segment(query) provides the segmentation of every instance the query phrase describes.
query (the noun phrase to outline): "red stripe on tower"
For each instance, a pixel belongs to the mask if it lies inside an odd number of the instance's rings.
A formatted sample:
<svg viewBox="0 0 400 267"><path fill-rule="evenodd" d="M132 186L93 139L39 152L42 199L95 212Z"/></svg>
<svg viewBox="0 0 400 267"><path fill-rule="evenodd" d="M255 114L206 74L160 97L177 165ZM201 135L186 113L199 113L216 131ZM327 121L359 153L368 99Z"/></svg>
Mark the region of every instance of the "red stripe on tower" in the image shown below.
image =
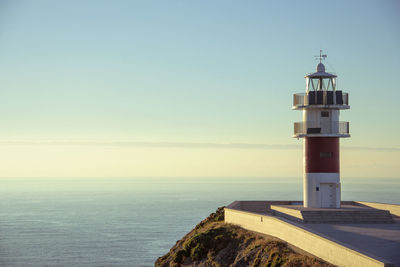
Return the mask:
<svg viewBox="0 0 400 267"><path fill-rule="evenodd" d="M339 137L305 137L305 173L339 173Z"/></svg>

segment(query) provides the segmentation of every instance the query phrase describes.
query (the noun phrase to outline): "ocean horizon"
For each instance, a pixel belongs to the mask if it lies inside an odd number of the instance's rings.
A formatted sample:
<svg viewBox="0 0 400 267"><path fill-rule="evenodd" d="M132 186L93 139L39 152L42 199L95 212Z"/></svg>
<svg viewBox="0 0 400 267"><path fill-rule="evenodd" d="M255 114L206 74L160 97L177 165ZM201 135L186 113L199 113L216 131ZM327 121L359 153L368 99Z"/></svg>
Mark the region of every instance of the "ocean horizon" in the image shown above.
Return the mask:
<svg viewBox="0 0 400 267"><path fill-rule="evenodd" d="M168 252L171 247L197 224L220 206L225 206L236 200L302 200L302 177L292 177L290 178L79 178L70 179L64 178L14 178L0 179L0 266L153 266L156 259ZM342 200L356 200L400 204L400 178L350 178L342 177Z"/></svg>

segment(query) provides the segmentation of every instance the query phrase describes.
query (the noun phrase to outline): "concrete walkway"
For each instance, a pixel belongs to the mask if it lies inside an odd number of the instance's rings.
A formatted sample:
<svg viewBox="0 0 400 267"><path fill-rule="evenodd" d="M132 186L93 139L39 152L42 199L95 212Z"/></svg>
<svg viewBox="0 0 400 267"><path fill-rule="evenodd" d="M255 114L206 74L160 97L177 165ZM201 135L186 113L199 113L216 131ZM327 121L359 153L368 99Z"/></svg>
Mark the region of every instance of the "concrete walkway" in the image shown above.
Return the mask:
<svg viewBox="0 0 400 267"><path fill-rule="evenodd" d="M239 225L246 229L274 236L286 241L306 251L334 264L342 266L384 266L380 264L385 263L385 266L400 266L400 205L376 203L364 202L353 202L364 204L371 207L378 206L391 211L393 215L393 221L396 223L354 223L350 224L336 223L305 223L283 217L281 213L276 214L272 208L274 206L290 205L297 206L299 201L235 201L225 208L225 221L231 223ZM339 246L331 245L331 240L338 245ZM367 258L359 257L364 254ZM365 209L360 206L360 210ZM297 212L301 211L300 207Z"/></svg>
<svg viewBox="0 0 400 267"><path fill-rule="evenodd" d="M326 236L330 239L333 239L349 245L356 249L361 253L365 252L370 255L374 255L387 260L394 264L396 266L400 266L400 223L399 222L392 224L301 224L302 228L310 230L314 232L320 233Z"/></svg>

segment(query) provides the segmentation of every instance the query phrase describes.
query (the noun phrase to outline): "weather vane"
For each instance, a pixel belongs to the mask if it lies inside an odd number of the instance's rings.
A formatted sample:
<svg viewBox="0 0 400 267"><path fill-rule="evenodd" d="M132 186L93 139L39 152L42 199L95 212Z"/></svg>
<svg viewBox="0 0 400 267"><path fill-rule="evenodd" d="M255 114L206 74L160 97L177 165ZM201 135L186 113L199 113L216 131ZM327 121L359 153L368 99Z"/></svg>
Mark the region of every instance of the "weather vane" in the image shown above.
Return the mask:
<svg viewBox="0 0 400 267"><path fill-rule="evenodd" d="M315 56L314 55L315 59L319 59L319 60L321 64L322 59L325 60L327 56L326 54L322 54L322 50L320 50L320 55L319 56Z"/></svg>

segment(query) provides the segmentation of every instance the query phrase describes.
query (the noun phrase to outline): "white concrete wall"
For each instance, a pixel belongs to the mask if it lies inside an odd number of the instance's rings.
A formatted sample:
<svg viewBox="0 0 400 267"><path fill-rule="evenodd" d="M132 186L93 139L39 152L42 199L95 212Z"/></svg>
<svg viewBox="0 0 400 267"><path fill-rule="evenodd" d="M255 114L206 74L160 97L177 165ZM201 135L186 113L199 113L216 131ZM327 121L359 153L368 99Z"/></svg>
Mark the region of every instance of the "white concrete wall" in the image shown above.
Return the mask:
<svg viewBox="0 0 400 267"><path fill-rule="evenodd" d="M328 134L334 134L338 133L338 125L340 112L339 110L331 109L317 108L314 108L310 109L304 109L302 114L303 120L308 126L306 127L317 128L321 127L321 133ZM329 112L329 117L327 118L321 118L321 113L322 111ZM327 120L330 122L327 124L321 124L321 120Z"/></svg>
<svg viewBox="0 0 400 267"><path fill-rule="evenodd" d="M321 190L317 191L316 190L317 187L321 188L320 183L332 183L336 184L336 208L340 208L341 195L340 178L340 173L304 173L303 178L303 198L305 207L320 208L321 206Z"/></svg>
<svg viewBox="0 0 400 267"><path fill-rule="evenodd" d="M272 216L258 214L225 208L225 222L237 225L249 230L274 236L283 240L308 252L326 261L339 266L355 267L392 266L387 263L385 264L383 260L378 260L363 254L351 248L339 243L301 228Z"/></svg>
<svg viewBox="0 0 400 267"><path fill-rule="evenodd" d="M338 133L339 129L339 121L340 111L338 110L331 110L330 113L331 121L332 123L331 128L331 132L334 133Z"/></svg>

